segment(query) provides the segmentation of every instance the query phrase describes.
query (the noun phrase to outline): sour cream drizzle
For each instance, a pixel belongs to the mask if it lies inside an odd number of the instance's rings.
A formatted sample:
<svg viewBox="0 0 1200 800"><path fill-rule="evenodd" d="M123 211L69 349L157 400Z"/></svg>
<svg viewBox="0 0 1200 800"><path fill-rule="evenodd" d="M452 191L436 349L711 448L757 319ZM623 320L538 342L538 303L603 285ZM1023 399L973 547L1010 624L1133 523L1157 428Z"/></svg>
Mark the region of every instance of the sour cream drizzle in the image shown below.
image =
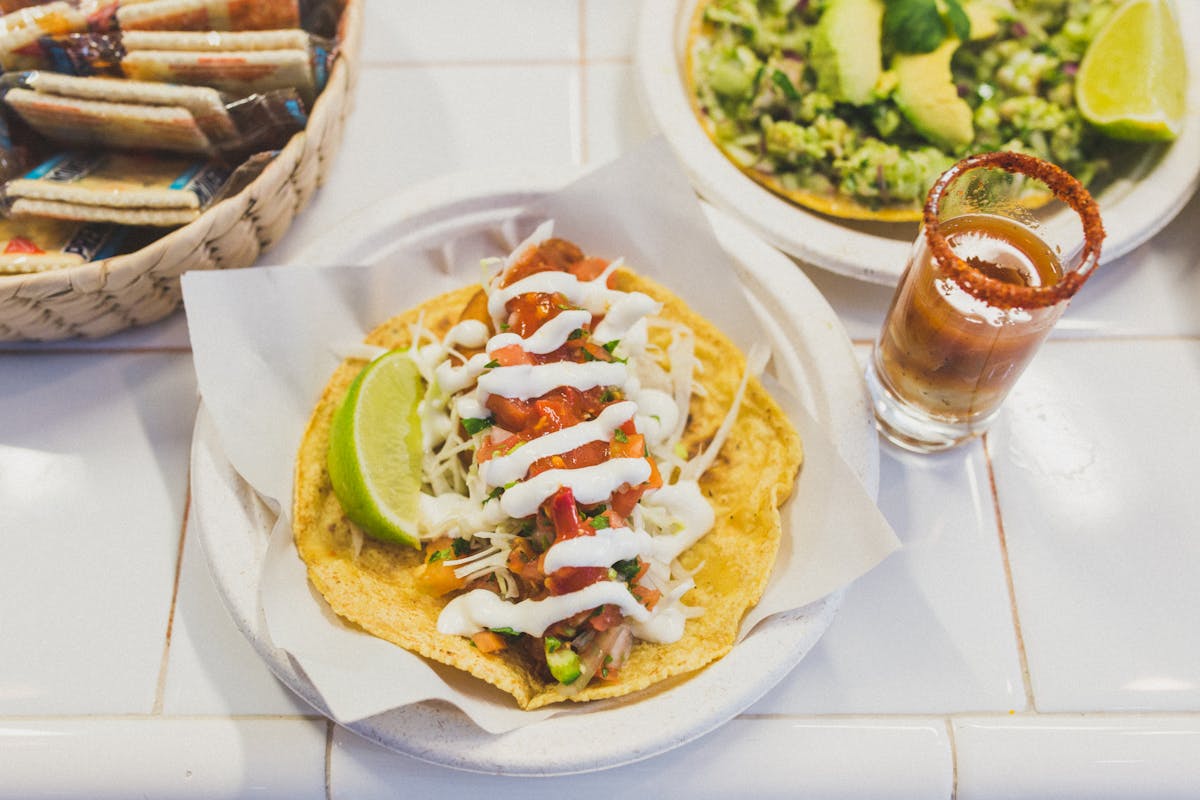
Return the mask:
<svg viewBox="0 0 1200 800"><path fill-rule="evenodd" d="M440 633L468 635L484 628L506 628L540 637L551 624L586 610L607 604L618 605L625 615L639 621L650 620L651 612L639 603L622 582L600 581L570 593L537 600L525 600L515 603L504 600L494 593L485 589L472 590L451 600L440 614L437 626Z"/></svg>
<svg viewBox="0 0 1200 800"><path fill-rule="evenodd" d="M487 343L487 350L490 354L503 347L518 344L525 352L539 354L549 353L563 346L573 332L591 323L592 314L585 310L573 309L563 311L543 324L528 337L522 338L518 334L509 332L501 333L491 338Z"/></svg>
<svg viewBox="0 0 1200 800"><path fill-rule="evenodd" d="M498 502L488 502L483 513L471 514L466 527L493 520L498 513L519 519L531 516L562 487L570 487L577 503L586 505L604 502L623 486L637 486L649 480L652 466L646 458L620 457L587 467L547 470L526 479L534 461L568 452L591 442L609 440L630 418L649 443L663 442L677 426L682 415L676 399L666 392L642 388L623 362L594 361L488 366L499 349L517 344L525 353L542 355L560 349L577 330L586 330L600 317L588 338L603 346L630 336L639 348L645 336L645 317L658 313L663 305L643 293L609 289L607 279L622 262L616 261L594 280L583 281L568 272L541 271L503 287L488 285L488 311L497 324L506 318L508 301L528 293L560 294L577 309L565 309L524 338L508 331L483 342L487 333L461 322L446 338L447 348L455 342L486 349L457 368L445 361L436 368L437 382L450 395L475 385L475 391L456 398L455 407L461 419L491 417L486 405L489 395L527 401L566 385L582 391L602 386L623 389L629 399L604 407L596 418L531 439L509 453L494 456L480 466L479 474L487 487L506 487ZM604 604L616 605L630 620L639 638L664 643L681 638L686 614L677 599L693 585L689 579L678 584L672 597L664 597L653 612L641 604L622 580L601 580L570 593L514 603L481 588L453 598L439 616L438 631L466 636L487 628L506 628L540 637L550 624ZM649 492L643 501L663 508L682 525L671 532L654 536L640 528L618 526L559 541L548 548L543 561L547 575L565 567L604 567L639 556L651 560L659 573L669 573L669 564L713 526L713 511L693 480ZM520 262L553 232L546 222L507 259L498 277ZM425 518L448 526L453 504L428 504L421 509Z"/></svg>
<svg viewBox="0 0 1200 800"><path fill-rule="evenodd" d="M632 486L643 483L649 479L651 472L650 463L644 458L614 458L597 465L572 469L550 469L507 489L500 499L502 508L514 518L522 518L536 513L539 506L553 495L560 487L570 487L578 503L585 504L601 503L609 499L614 492L624 484Z"/></svg>
<svg viewBox="0 0 1200 800"><path fill-rule="evenodd" d="M601 386L623 386L627 378L627 367L624 363L595 361L582 363L568 362L555 362L535 365L525 364L494 368L479 377L477 399L482 404L486 404L487 395L496 394L510 398L524 400L539 397L556 388L568 385L582 391Z"/></svg>
<svg viewBox="0 0 1200 800"><path fill-rule="evenodd" d="M542 436L532 440L506 455L494 457L481 466L480 475L489 487L503 486L522 479L535 461L550 456L562 454L594 441L608 441L616 429L633 417L637 411L637 406L634 402L625 401L606 406L595 419L577 424Z"/></svg>
<svg viewBox="0 0 1200 800"><path fill-rule="evenodd" d="M546 552L544 559L544 569L548 574L564 567L609 566L619 561L653 553L655 548L654 538L644 530L628 527L617 527L598 530L594 535L580 536L556 542Z"/></svg>

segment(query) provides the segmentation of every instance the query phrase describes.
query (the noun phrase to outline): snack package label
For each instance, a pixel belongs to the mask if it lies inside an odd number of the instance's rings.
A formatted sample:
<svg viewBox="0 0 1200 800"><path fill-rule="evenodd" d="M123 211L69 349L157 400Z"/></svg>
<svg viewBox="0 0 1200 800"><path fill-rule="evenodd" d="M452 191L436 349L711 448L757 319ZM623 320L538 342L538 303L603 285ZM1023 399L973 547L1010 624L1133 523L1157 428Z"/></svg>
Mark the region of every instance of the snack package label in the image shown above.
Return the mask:
<svg viewBox="0 0 1200 800"><path fill-rule="evenodd" d="M172 190L178 190L189 191L195 195L201 208L207 207L224 183L228 175L227 171L214 163L198 163L182 174L168 187Z"/></svg>
<svg viewBox="0 0 1200 800"><path fill-rule="evenodd" d="M51 158L29 171L22 179L29 180L41 180L59 183L71 183L79 180L95 169L102 159L99 154L76 153L64 153Z"/></svg>

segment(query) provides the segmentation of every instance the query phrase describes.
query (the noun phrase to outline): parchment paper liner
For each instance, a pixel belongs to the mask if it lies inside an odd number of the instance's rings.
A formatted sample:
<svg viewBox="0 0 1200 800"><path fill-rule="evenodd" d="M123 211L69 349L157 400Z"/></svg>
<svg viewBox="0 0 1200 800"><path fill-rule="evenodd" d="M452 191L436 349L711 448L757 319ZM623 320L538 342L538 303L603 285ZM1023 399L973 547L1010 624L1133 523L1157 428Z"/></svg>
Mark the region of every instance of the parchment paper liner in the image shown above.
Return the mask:
<svg viewBox="0 0 1200 800"><path fill-rule="evenodd" d="M480 278L479 261L446 257L456 252L454 240L435 251L412 252L381 266L270 267L248 270L186 273L182 282L199 388L231 464L279 515L262 569L260 595L271 641L295 658L338 722L348 723L413 703L440 698L458 707L483 729L495 734L536 722L556 713L586 713L602 704L565 704L532 712L519 710L509 696L457 670L437 665L342 623L310 586L293 544L289 518L293 463L302 433L322 388L339 362L336 347L361 340L376 324L424 299ZM633 268L664 283L717 325L745 351L766 338L678 163L660 138L531 205L519 217L522 236L540 219L554 218L556 234L577 242L587 254L624 259ZM739 640L767 615L800 608L850 583L899 546L897 540L856 477L816 422L795 398L797 389L772 383L768 384L801 433L806 457L794 496L783 509L785 537L766 593L742 623ZM493 255L506 254L499 241Z"/></svg>

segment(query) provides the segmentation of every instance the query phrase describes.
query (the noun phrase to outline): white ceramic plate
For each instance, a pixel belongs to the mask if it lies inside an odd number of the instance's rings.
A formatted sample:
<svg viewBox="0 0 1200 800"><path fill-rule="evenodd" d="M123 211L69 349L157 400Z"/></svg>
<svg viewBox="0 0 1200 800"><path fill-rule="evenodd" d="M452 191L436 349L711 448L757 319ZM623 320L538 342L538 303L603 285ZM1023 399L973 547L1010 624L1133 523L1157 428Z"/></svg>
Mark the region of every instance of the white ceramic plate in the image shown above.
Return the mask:
<svg viewBox="0 0 1200 800"><path fill-rule="evenodd" d="M444 766L496 774L533 775L566 774L617 766L664 752L711 731L755 702L798 663L826 630L840 602L840 593L791 614L772 617L721 660L694 675L621 701L598 704L581 714L577 709L502 735L488 735L451 706L429 702L399 709L347 725L351 730L386 747ZM810 282L787 259L721 213L710 214L720 241L730 254L757 310L767 323L778 369L795 376L807 390L801 400L821 423L874 498L878 488L878 447L863 384L849 341L837 317ZM234 620L273 672L289 687L323 713L328 714L310 682L268 638L257 598L258 575L274 516L225 458L209 415L201 408L195 429L192 459L192 523L198 532L219 591ZM384 264L402 247L437 248L451 236L494 253L501 244L494 241L517 210L566 180L525 175L518 178L445 178L398 197L353 220L354 238L337 233L315 244L299 259L305 263ZM449 258L464 256L460 244Z"/></svg>
<svg viewBox="0 0 1200 800"><path fill-rule="evenodd" d="M688 24L699 0L672 0L668 2L647 2L643 7L637 38L636 70L639 95L646 115L670 142L699 193L710 202L740 219L771 244L806 262L848 276L882 284L897 283L917 229L916 224L842 222L800 208L760 186L737 169L710 140L693 114L681 74ZM1113 262L1153 236L1181 210L1200 183L1200 1L1180 0L1175 5L1187 52L1190 76L1184 133L1171 146L1159 148L1097 196L1107 232L1102 261Z"/></svg>

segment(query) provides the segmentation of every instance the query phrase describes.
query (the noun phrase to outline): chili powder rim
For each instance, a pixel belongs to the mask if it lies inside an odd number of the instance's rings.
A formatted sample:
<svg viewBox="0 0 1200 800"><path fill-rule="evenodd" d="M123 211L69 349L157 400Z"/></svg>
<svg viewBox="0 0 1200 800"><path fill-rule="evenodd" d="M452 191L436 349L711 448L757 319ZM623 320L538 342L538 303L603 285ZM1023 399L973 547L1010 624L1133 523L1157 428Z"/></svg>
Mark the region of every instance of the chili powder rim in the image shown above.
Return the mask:
<svg viewBox="0 0 1200 800"><path fill-rule="evenodd" d="M1080 288L1097 266L1105 233L1096 201L1079 181L1060 167L1033 156L1017 152L1001 151L968 156L943 173L930 189L923 212L924 234L938 264L959 286L976 298L993 306L1012 308L1044 308L1069 300ZM943 195L950 184L968 171L980 168L998 168L1010 173L1027 175L1040 181L1079 215L1083 226L1084 244L1080 264L1052 285L1036 287L1016 285L989 277L956 255L941 232L937 212Z"/></svg>

